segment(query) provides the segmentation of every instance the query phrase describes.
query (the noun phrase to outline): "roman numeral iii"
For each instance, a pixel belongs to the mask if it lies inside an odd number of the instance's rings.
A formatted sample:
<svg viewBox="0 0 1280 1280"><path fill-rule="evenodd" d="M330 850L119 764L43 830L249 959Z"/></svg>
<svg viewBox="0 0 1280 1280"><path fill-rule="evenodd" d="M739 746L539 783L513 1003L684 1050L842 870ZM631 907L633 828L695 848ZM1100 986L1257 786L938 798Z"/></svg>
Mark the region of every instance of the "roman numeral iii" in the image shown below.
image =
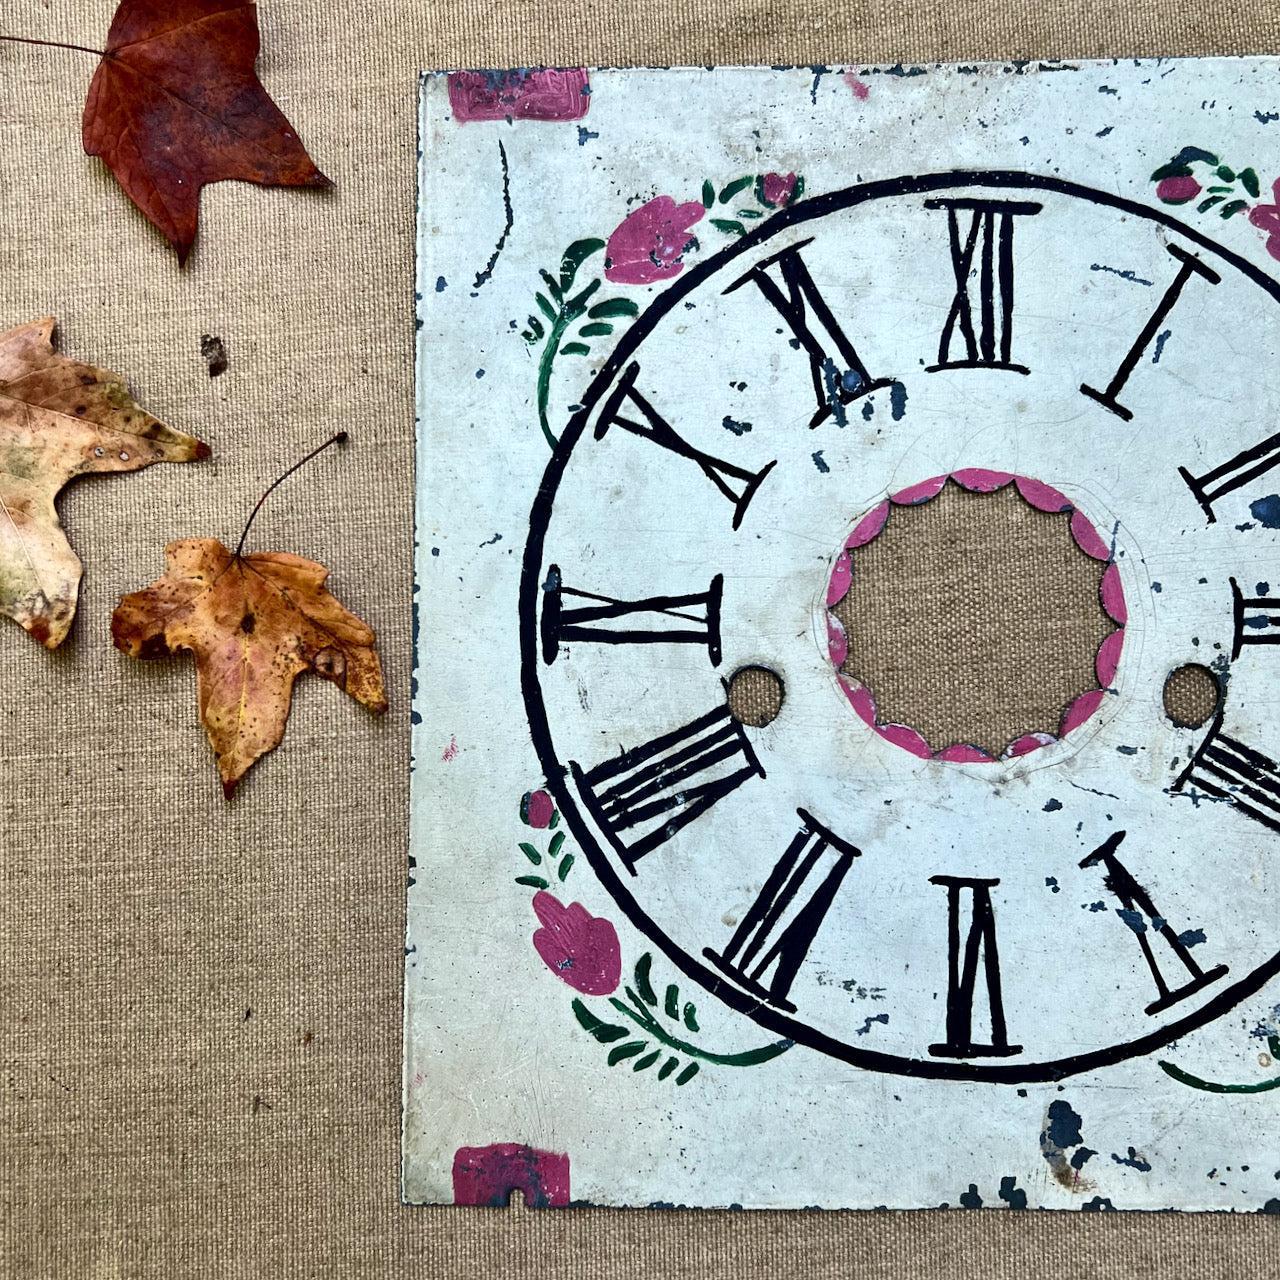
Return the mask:
<svg viewBox="0 0 1280 1280"><path fill-rule="evenodd" d="M928 371L958 368L993 368L1028 374L1028 368L1012 361L1014 291L1013 233L1015 217L1038 214L1042 207L1039 203L967 198L938 198L924 201L926 210L947 210L950 254L955 290L942 333L937 361ZM972 281L976 261L977 280Z"/></svg>
<svg viewBox="0 0 1280 1280"><path fill-rule="evenodd" d="M544 583L541 634L543 660L549 664L557 659L560 644L579 641L609 644L692 644L706 647L713 667L721 662L720 614L724 576L716 574L706 592L624 601L564 586L558 566L551 565Z"/></svg>
<svg viewBox="0 0 1280 1280"><path fill-rule="evenodd" d="M635 874L635 864L752 777L765 775L740 723L731 717L728 707L720 707L686 725L586 770L572 762L570 768L588 811L607 836L626 868Z"/></svg>
<svg viewBox="0 0 1280 1280"><path fill-rule="evenodd" d="M727 295L753 281L791 329L795 343L809 355L816 407L808 425L813 429L835 413L837 409L877 389L891 385L892 379L872 377L819 291L799 250L812 242L810 238L762 261L723 291Z"/></svg>
<svg viewBox="0 0 1280 1280"><path fill-rule="evenodd" d="M1121 919L1133 932L1157 988L1158 997L1144 1008L1147 1015L1155 1015L1209 985L1228 972L1227 965L1219 965L1207 971L1202 969L1189 949L1157 910L1149 895L1120 861L1115 852L1127 833L1119 830L1079 864L1082 869L1101 864L1105 869L1104 885L1122 902ZM1171 986L1156 958L1151 939L1156 935L1166 944L1173 959L1186 976L1181 985Z"/></svg>
<svg viewBox="0 0 1280 1280"><path fill-rule="evenodd" d="M756 473L717 458L692 446L672 428L635 386L640 370L639 364L632 362L608 397L594 430L594 437L599 441L613 426L636 435L695 463L734 508L732 527L738 529L755 492L776 463L772 461Z"/></svg>
<svg viewBox="0 0 1280 1280"><path fill-rule="evenodd" d="M803 825L769 875L761 891L722 951L704 949L704 955L737 984L774 1006L791 1012L797 1007L787 999L790 988L811 947L853 859L860 856L860 850L837 837L802 809L796 811Z"/></svg>
<svg viewBox="0 0 1280 1280"><path fill-rule="evenodd" d="M928 1046L933 1057L963 1058L1012 1056L1022 1052L1022 1046L1008 1043L1003 1004L994 910L989 890L1001 882L997 879L960 878L942 875L930 877L930 883L948 888L948 986L945 1042ZM973 1040L974 1006L980 977L985 988L990 1030L990 1041L981 1044ZM969 914L964 918L966 897Z"/></svg>

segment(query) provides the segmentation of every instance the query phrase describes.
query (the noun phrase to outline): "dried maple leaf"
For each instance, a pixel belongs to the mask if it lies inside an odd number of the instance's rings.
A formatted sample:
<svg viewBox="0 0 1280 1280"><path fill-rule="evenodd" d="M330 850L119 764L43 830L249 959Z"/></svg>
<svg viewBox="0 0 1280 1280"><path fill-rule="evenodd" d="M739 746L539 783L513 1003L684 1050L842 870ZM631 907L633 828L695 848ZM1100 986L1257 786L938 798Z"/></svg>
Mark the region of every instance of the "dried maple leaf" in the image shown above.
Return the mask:
<svg viewBox="0 0 1280 1280"><path fill-rule="evenodd" d="M55 496L70 479L86 473L134 471L158 461L183 462L209 456L209 446L169 428L140 408L117 374L55 354L51 340L56 321L46 317L0 334L0 508L0 612L14 619L48 648L56 648L66 636L75 613L82 564L69 545L55 509Z"/></svg>
<svg viewBox="0 0 1280 1280"><path fill-rule="evenodd" d="M200 189L207 184L233 178L265 185L325 187L331 184L310 159L289 122L272 101L253 70L260 44L255 5L237 0L124 0L113 19L104 53L89 90L82 123L83 149L104 159L131 200L173 245L184 263L196 238Z"/></svg>
<svg viewBox="0 0 1280 1280"><path fill-rule="evenodd" d="M123 597L112 618L112 635L117 648L136 658L159 658L184 649L192 651L197 664L199 714L217 758L225 796L229 799L249 766L280 743L289 714L293 680L307 669L333 682L376 714L388 708L372 630L323 588L329 571L319 563L286 553L233 554L215 539L188 539L167 545L168 572L146 589Z"/></svg>

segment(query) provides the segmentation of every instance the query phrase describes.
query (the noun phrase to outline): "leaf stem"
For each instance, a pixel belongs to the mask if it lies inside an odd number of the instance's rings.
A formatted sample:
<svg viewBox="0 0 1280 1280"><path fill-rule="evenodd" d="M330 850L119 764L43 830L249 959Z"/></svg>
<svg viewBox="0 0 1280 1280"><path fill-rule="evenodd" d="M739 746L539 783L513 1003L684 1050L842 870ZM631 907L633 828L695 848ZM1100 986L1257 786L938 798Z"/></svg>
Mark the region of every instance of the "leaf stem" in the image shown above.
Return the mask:
<svg viewBox="0 0 1280 1280"><path fill-rule="evenodd" d="M551 325L538 367L537 400L540 425L548 444L554 449L559 441L549 427L548 410L550 380L553 363L559 351L560 344L569 327L586 313L588 299L599 289L601 281L597 278L574 298L568 299L560 298L557 312ZM566 289L573 283L571 278Z"/></svg>
<svg viewBox="0 0 1280 1280"><path fill-rule="evenodd" d="M235 553L235 559L240 559L244 544L253 521L269 495L286 479L319 454L334 444L346 443L349 433L342 431L334 435L287 470L270 485L258 501L245 525Z"/></svg>
<svg viewBox="0 0 1280 1280"><path fill-rule="evenodd" d="M794 1041L787 1039L736 1054L724 1054L711 1052L669 1035L664 1028L645 1011L638 997L629 986L626 990L628 996L639 1009L634 1009L616 997L610 999L610 1004L641 1026L648 1034L668 1047L684 1054L716 1064L730 1066L748 1066L757 1065L778 1056L793 1047Z"/></svg>
<svg viewBox="0 0 1280 1280"><path fill-rule="evenodd" d="M25 37L8 35L0 35L0 41L14 42L46 47L60 48L83 52L102 57L107 57L107 51L63 42L43 40Z"/></svg>

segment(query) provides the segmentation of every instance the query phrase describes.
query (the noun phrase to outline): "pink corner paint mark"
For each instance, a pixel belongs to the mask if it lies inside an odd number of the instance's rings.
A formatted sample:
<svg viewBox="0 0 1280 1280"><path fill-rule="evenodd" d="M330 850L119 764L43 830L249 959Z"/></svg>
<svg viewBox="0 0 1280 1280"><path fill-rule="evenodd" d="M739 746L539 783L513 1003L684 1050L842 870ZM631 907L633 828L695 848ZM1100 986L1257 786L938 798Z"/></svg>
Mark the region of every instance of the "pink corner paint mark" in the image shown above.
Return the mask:
<svg viewBox="0 0 1280 1280"><path fill-rule="evenodd" d="M567 1207L570 1201L570 1162L567 1154L545 1151L516 1143L499 1143L481 1147L459 1147L455 1153L452 1172L455 1205L504 1207L509 1205L512 1191L521 1190L527 1207Z"/></svg>
<svg viewBox="0 0 1280 1280"><path fill-rule="evenodd" d="M683 269L683 255L697 242L690 229L704 216L705 208L699 201L678 204L669 196L658 196L626 216L609 238L606 249L605 277L613 283L642 285L670 279Z"/></svg>
<svg viewBox="0 0 1280 1280"><path fill-rule="evenodd" d="M867 100L869 96L869 87L856 71L851 70L844 73L842 77L843 81L851 90L856 98L861 101Z"/></svg>
<svg viewBox="0 0 1280 1280"><path fill-rule="evenodd" d="M453 116L460 123L524 119L555 122L576 121L586 116L590 103L589 77L585 68L567 69L451 72L448 76L448 93Z"/></svg>
<svg viewBox="0 0 1280 1280"><path fill-rule="evenodd" d="M607 919L591 916L581 904L575 903L566 906L546 891L538 891L532 900L535 913L543 927L534 933L533 946L548 968L567 984L584 995L607 996L617 989L621 975L620 946L614 926Z"/></svg>
<svg viewBox="0 0 1280 1280"><path fill-rule="evenodd" d="M451 735L450 742L444 751L441 758L445 762L451 762L456 758L459 753L459 749L455 735Z"/></svg>

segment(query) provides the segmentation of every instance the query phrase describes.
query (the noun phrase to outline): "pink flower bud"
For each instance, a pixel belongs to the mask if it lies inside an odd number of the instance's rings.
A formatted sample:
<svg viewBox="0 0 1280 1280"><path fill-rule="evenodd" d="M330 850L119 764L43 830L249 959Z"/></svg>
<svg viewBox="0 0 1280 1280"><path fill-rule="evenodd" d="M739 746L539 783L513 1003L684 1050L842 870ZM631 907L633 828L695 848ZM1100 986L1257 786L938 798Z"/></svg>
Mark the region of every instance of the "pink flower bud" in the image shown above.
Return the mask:
<svg viewBox="0 0 1280 1280"><path fill-rule="evenodd" d="M1156 187L1157 197L1163 202L1171 204L1184 204L1194 199L1201 192L1201 187L1194 177L1189 175L1163 178Z"/></svg>
<svg viewBox="0 0 1280 1280"><path fill-rule="evenodd" d="M546 792L539 790L525 794L521 801L520 810L521 819L526 825L538 829L546 829L551 822L555 812L554 802Z"/></svg>

